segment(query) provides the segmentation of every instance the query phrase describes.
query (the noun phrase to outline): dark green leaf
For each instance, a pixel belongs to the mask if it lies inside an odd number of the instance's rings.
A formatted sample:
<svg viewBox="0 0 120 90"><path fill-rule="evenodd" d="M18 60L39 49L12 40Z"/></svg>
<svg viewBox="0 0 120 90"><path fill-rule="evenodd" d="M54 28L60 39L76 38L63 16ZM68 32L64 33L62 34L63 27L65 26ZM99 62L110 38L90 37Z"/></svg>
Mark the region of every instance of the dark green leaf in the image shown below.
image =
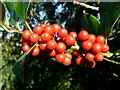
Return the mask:
<svg viewBox="0 0 120 90"><path fill-rule="evenodd" d="M82 15L80 20L81 24L81 27L85 29L90 33L92 33L96 35L98 35L99 28L100 24L99 20L94 16L88 13L83 13L83 15Z"/></svg>
<svg viewBox="0 0 120 90"><path fill-rule="evenodd" d="M14 8L16 13L20 20L24 20L26 16L26 11L28 6L28 2L15 2L14 4Z"/></svg>
<svg viewBox="0 0 120 90"><path fill-rule="evenodd" d="M13 72L16 76L18 78L24 83L24 68L23 67L24 61L27 55L27 53L24 53L17 61L14 65L13 70Z"/></svg>
<svg viewBox="0 0 120 90"><path fill-rule="evenodd" d="M120 14L120 2L101 2L100 5L100 21L101 23L100 28L100 32L98 32L106 37L109 36L110 33L112 29L113 24Z"/></svg>
<svg viewBox="0 0 120 90"><path fill-rule="evenodd" d="M120 49L118 49L118 50L114 52L114 54L119 55L120 53Z"/></svg>
<svg viewBox="0 0 120 90"><path fill-rule="evenodd" d="M5 16L5 9L4 5L0 2L0 21L3 21Z"/></svg>

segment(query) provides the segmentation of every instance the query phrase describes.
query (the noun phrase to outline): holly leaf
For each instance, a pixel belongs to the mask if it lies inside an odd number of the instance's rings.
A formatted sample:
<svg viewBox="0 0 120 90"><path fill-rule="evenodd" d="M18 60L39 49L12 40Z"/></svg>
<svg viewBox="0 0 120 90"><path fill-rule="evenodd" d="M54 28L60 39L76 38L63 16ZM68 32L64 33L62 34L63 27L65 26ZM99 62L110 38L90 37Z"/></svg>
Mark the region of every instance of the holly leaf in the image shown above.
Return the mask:
<svg viewBox="0 0 120 90"><path fill-rule="evenodd" d="M24 53L17 61L14 65L13 70L14 75L15 74L18 79L20 79L24 84L24 67L23 67L25 59L27 55L27 53Z"/></svg>
<svg viewBox="0 0 120 90"><path fill-rule="evenodd" d="M120 15L120 2L101 2L100 5L100 20L101 24L100 25L100 29L99 33L105 36L106 37L108 37L111 31L114 26L114 24L116 20Z"/></svg>
<svg viewBox="0 0 120 90"><path fill-rule="evenodd" d="M85 29L90 33L92 33L96 35L98 35L99 27L100 27L100 23L98 19L94 16L91 14L83 12L83 14L80 19L81 27Z"/></svg>
<svg viewBox="0 0 120 90"><path fill-rule="evenodd" d="M3 3L0 2L0 14L1 12L0 17L0 21L3 21L5 16L5 8L3 4Z"/></svg>
<svg viewBox="0 0 120 90"><path fill-rule="evenodd" d="M24 20L26 17L26 11L28 6L28 2L15 2L14 4L14 8L16 13L20 20Z"/></svg>

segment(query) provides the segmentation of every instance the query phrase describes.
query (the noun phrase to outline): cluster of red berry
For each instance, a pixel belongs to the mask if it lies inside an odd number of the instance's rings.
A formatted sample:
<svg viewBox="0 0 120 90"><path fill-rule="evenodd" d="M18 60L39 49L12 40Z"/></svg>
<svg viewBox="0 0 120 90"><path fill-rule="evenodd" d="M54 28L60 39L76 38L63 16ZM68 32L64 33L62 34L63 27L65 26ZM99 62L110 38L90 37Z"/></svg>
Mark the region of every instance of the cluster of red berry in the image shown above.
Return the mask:
<svg viewBox="0 0 120 90"><path fill-rule="evenodd" d="M87 64L86 62L87 66L88 66L92 68L94 68L96 64L96 62L94 61L101 62L102 62L104 58L104 57L103 53L107 53L109 49L109 47L106 43L105 45L105 40L104 36L100 35L96 37L94 34L90 34L85 30L83 30L79 32L78 36L78 40L80 40L80 42L81 50L77 51L75 51L77 50L73 51L74 55L78 56L76 60L76 64L79 65L83 64L86 60Z"/></svg>
<svg viewBox="0 0 120 90"><path fill-rule="evenodd" d="M38 43L32 50L31 52L32 56L36 56L40 54L40 52L44 52L47 55L51 57L55 57L55 60L60 63L64 64L66 66L71 64L72 60L72 53L75 56L77 56L76 60L76 64L79 65L81 65L83 62L88 61L91 63L91 62L95 64L95 61L101 61L105 58L104 57L102 53L106 53L109 49L108 45L106 44L105 43L105 38L102 36L96 36L92 34L88 34L88 32L84 30L80 31L78 35L77 34L76 32L72 32L68 33L68 31L64 28L60 28L62 27L58 24L49 25L43 24L39 24L41 25L38 25L33 28L33 32L32 32L28 30L24 30L24 32L22 34L23 41L22 42L22 49L24 52L28 52L33 44ZM80 39L80 49L78 50L73 50L73 53L66 52L67 49L72 46L75 45L76 41L79 41ZM81 50L82 48L82 53L80 52Z"/></svg>

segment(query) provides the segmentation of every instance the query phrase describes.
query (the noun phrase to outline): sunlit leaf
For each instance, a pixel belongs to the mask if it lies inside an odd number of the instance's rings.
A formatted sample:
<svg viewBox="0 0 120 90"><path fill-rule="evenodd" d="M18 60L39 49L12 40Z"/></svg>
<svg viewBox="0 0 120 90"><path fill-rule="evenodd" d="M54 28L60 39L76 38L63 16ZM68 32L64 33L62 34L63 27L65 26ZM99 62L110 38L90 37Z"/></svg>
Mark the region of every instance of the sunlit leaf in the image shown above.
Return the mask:
<svg viewBox="0 0 120 90"><path fill-rule="evenodd" d="M90 33L92 33L96 35L98 35L99 28L100 24L99 20L94 16L92 14L86 13L84 12L82 16L81 17L80 21L81 23L81 27L85 29Z"/></svg>

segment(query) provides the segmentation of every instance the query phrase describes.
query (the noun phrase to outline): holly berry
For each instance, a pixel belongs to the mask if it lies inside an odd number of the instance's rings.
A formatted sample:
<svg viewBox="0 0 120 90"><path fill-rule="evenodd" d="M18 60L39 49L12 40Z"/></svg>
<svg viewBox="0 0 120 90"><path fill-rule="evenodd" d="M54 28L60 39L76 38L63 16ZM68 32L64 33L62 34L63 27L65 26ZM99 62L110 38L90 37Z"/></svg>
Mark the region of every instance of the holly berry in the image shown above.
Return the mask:
<svg viewBox="0 0 120 90"><path fill-rule="evenodd" d="M69 57L65 57L63 63L63 65L67 66L71 64L72 61L71 60Z"/></svg>
<svg viewBox="0 0 120 90"><path fill-rule="evenodd" d="M60 38L63 38L67 36L68 35L68 31L64 28L62 28L57 32L59 33L57 33Z"/></svg>
<svg viewBox="0 0 120 90"><path fill-rule="evenodd" d="M37 35L41 35L41 34L43 30L43 27L40 25L36 25L38 26L35 26L33 30L35 31L33 32L39 34Z"/></svg>
<svg viewBox="0 0 120 90"><path fill-rule="evenodd" d="M85 59L88 61L93 61L94 59L94 54L93 54L89 52L89 54L88 52L85 56Z"/></svg>
<svg viewBox="0 0 120 90"><path fill-rule="evenodd" d="M90 42L95 43L96 37L94 34L90 34L89 33L88 38L87 40L92 41Z"/></svg>
<svg viewBox="0 0 120 90"><path fill-rule="evenodd" d="M24 52L28 52L30 50L31 46L27 44L23 46L22 45L22 49Z"/></svg>
<svg viewBox="0 0 120 90"><path fill-rule="evenodd" d="M35 46L31 52L32 56L37 56L40 52L40 50L38 46Z"/></svg>
<svg viewBox="0 0 120 90"><path fill-rule="evenodd" d="M76 41L75 38L69 35L68 35L65 40L65 43L69 46L73 46L71 45L75 44Z"/></svg>
<svg viewBox="0 0 120 90"><path fill-rule="evenodd" d="M102 44L102 48L101 52L106 53L109 51L109 46L106 44Z"/></svg>
<svg viewBox="0 0 120 90"><path fill-rule="evenodd" d="M87 67L91 68L95 68L96 64L97 63L93 60L91 61L89 61L86 63Z"/></svg>
<svg viewBox="0 0 120 90"><path fill-rule="evenodd" d="M24 30L22 34L22 36L25 40L29 40L29 35L30 37L31 33L29 30Z"/></svg>
<svg viewBox="0 0 120 90"><path fill-rule="evenodd" d="M75 32L71 32L68 34L76 39L77 37L77 33Z"/></svg>
<svg viewBox="0 0 120 90"><path fill-rule="evenodd" d="M43 32L46 32L50 34L51 36L53 33L53 27L50 25L48 25L43 28Z"/></svg>
<svg viewBox="0 0 120 90"><path fill-rule="evenodd" d="M56 50L57 53L63 53L66 49L66 45L62 42L58 42L58 43L55 50Z"/></svg>
<svg viewBox="0 0 120 90"><path fill-rule="evenodd" d="M73 55L78 56L80 55L80 51L76 50L73 50Z"/></svg>
<svg viewBox="0 0 120 90"><path fill-rule="evenodd" d="M49 33L45 32L41 34L41 39L43 42L47 42L47 41L51 40L51 35Z"/></svg>
<svg viewBox="0 0 120 90"><path fill-rule="evenodd" d="M95 61L102 62L104 58L103 54L100 52L96 54L95 57Z"/></svg>
<svg viewBox="0 0 120 90"><path fill-rule="evenodd" d="M57 54L55 57L56 61L60 63L62 63L63 62L65 58L64 54Z"/></svg>
<svg viewBox="0 0 120 90"><path fill-rule="evenodd" d="M47 47L46 45L47 49L52 50L54 50L56 48L57 44L55 40L51 40L47 42Z"/></svg>
<svg viewBox="0 0 120 90"><path fill-rule="evenodd" d="M97 53L101 52L102 47L100 43L94 43L91 49L93 53Z"/></svg>
<svg viewBox="0 0 120 90"><path fill-rule="evenodd" d="M72 59L72 57L71 53L66 52L64 55L67 57L70 57L68 58Z"/></svg>
<svg viewBox="0 0 120 90"><path fill-rule="evenodd" d="M90 50L92 46L92 42L88 40L84 41L83 41L81 45L84 50Z"/></svg>
<svg viewBox="0 0 120 90"><path fill-rule="evenodd" d="M32 43L37 43L39 40L39 35L36 33L32 33L29 38L29 41Z"/></svg>
<svg viewBox="0 0 120 90"><path fill-rule="evenodd" d="M40 42L39 46L40 48L40 50L45 51L46 51L47 48L46 47L47 43L46 45L46 42Z"/></svg>
<svg viewBox="0 0 120 90"><path fill-rule="evenodd" d="M61 28L61 26L60 25L56 23L57 24L53 24L52 27L53 27L53 31L56 35L57 33Z"/></svg>
<svg viewBox="0 0 120 90"><path fill-rule="evenodd" d="M96 42L97 43L104 44L105 40L104 36L100 35L98 37L97 35Z"/></svg>
<svg viewBox="0 0 120 90"><path fill-rule="evenodd" d="M83 30L79 32L78 36L78 40L87 40L89 34L88 33L86 30Z"/></svg>
<svg viewBox="0 0 120 90"><path fill-rule="evenodd" d="M75 62L76 62L77 65L80 65L84 63L84 58L82 56L78 56L80 57L77 57Z"/></svg>
<svg viewBox="0 0 120 90"><path fill-rule="evenodd" d="M55 50L51 50L49 51L48 52L48 56L54 57L56 55L56 51Z"/></svg>
<svg viewBox="0 0 120 90"><path fill-rule="evenodd" d="M22 43L22 45L29 45L31 43L29 41L25 40L23 40Z"/></svg>

